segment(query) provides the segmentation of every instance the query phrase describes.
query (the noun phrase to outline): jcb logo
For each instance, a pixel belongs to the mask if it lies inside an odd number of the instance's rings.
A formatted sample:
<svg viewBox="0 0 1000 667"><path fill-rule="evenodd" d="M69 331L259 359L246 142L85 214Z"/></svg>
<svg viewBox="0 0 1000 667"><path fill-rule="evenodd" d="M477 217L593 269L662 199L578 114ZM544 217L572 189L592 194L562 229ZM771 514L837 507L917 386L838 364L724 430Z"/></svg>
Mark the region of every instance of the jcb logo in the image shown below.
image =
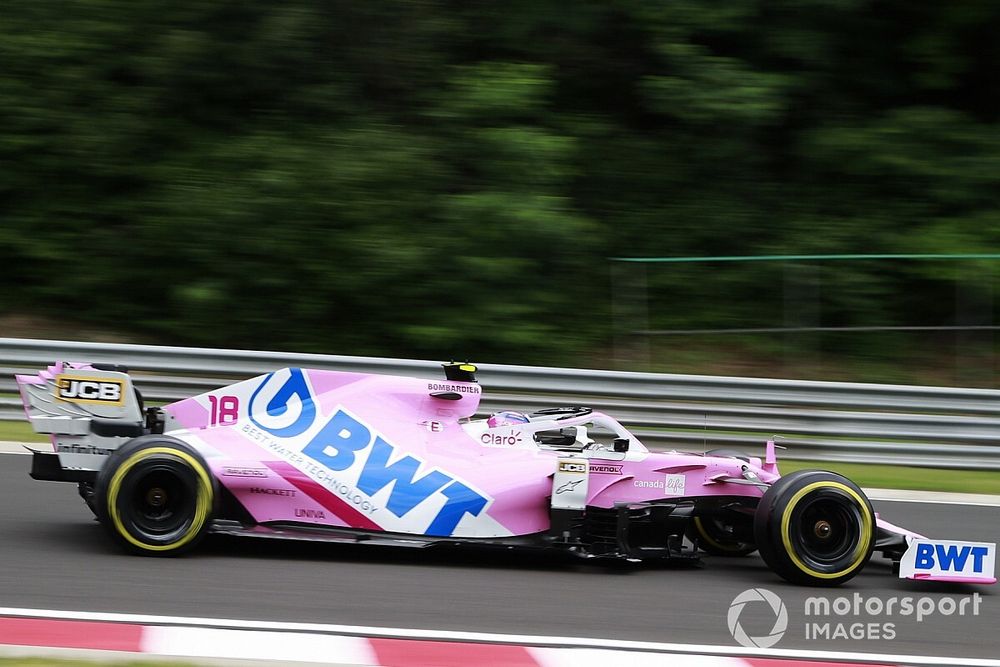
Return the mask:
<svg viewBox="0 0 1000 667"><path fill-rule="evenodd" d="M57 377L55 395L57 399L79 403L96 403L106 405L123 405L123 390L124 382L117 380L98 379L92 378L61 375Z"/></svg>
<svg viewBox="0 0 1000 667"><path fill-rule="evenodd" d="M558 468L559 472L580 473L587 473L587 465L584 463L564 461L560 461Z"/></svg>

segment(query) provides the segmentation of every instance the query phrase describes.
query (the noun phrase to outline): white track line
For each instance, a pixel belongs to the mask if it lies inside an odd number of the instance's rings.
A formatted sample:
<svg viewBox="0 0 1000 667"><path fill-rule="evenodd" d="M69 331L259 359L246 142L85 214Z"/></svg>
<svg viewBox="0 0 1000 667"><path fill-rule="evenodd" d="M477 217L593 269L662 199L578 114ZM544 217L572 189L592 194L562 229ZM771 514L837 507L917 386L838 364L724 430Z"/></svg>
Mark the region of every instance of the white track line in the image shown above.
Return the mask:
<svg viewBox="0 0 1000 667"><path fill-rule="evenodd" d="M27 454L31 453L25 447L30 447L44 451L50 451L53 446L49 443L41 442L31 443L9 442L0 441L0 454Z"/></svg>
<svg viewBox="0 0 1000 667"><path fill-rule="evenodd" d="M898 502L943 504L1000 507L1000 496L987 494L976 494L945 492L939 492L868 488L863 490L871 500Z"/></svg>
<svg viewBox="0 0 1000 667"><path fill-rule="evenodd" d="M243 660L290 662L325 662L332 659L342 665L379 665L378 659L366 638L354 636L311 633L276 633L272 631L221 629L196 627L156 626L146 630L143 637L143 653L161 656L197 658L202 657Z"/></svg>
<svg viewBox="0 0 1000 667"><path fill-rule="evenodd" d="M487 643L542 647L613 649L662 653L703 654L720 656L776 658L877 663L896 663L921 666L954 667L1000 667L1000 660L891 654L787 649L755 649L716 645L667 643L572 637L517 635L493 633L410 629L293 622L275 622L134 614L29 609L0 607L0 616L115 622L146 625L288 632L442 641Z"/></svg>

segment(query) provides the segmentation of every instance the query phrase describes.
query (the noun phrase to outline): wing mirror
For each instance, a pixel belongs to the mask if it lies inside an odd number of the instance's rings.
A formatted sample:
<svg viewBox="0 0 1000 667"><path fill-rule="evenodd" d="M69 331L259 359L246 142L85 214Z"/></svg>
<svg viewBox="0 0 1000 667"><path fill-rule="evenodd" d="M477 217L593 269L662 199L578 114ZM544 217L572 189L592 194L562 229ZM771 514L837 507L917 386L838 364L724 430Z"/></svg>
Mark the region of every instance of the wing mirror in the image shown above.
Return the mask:
<svg viewBox="0 0 1000 667"><path fill-rule="evenodd" d="M629 439L625 438L615 438L613 441L613 451L621 453L627 452L629 449L630 443Z"/></svg>

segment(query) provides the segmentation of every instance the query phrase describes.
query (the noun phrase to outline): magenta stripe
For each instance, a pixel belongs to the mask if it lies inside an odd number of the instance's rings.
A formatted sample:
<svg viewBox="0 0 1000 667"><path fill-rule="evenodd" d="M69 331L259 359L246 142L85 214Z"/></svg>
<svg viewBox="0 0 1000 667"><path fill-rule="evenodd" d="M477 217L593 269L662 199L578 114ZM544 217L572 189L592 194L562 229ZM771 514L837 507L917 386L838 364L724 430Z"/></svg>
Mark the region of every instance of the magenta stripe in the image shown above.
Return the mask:
<svg viewBox="0 0 1000 667"><path fill-rule="evenodd" d="M346 523L349 527L372 530L381 531L381 527L328 489L315 481L293 466L284 462L270 461L265 464L279 475Z"/></svg>
<svg viewBox="0 0 1000 667"><path fill-rule="evenodd" d="M474 665L480 667L540 667L538 663L526 648L513 645L443 642L420 640L408 640L372 638L368 640L377 656L380 667L465 667Z"/></svg>

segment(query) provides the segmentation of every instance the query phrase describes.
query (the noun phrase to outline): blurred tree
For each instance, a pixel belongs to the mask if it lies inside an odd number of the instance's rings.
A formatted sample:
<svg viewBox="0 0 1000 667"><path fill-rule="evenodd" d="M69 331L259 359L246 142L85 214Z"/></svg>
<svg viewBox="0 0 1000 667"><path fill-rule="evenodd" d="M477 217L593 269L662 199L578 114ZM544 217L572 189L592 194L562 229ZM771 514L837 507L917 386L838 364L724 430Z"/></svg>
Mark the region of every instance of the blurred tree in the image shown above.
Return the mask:
<svg viewBox="0 0 1000 667"><path fill-rule="evenodd" d="M896 0L727 0L721 3L565 0L495 2L392 0L376 3L221 1L74 0L10 6L0 27L0 259L18 286L2 292L0 311L47 314L119 328L161 342L538 363L589 363L611 340L608 256L871 252L969 252L994 250L1000 240L995 197L1000 148L1000 83L996 77L1000 7L972 0L920 5ZM818 274L823 323L936 323L948 321L955 285L996 280L927 263L894 267L857 263ZM680 266L650 273L654 328L767 325L782 315L781 267L751 264ZM899 353L889 340L875 356Z"/></svg>

